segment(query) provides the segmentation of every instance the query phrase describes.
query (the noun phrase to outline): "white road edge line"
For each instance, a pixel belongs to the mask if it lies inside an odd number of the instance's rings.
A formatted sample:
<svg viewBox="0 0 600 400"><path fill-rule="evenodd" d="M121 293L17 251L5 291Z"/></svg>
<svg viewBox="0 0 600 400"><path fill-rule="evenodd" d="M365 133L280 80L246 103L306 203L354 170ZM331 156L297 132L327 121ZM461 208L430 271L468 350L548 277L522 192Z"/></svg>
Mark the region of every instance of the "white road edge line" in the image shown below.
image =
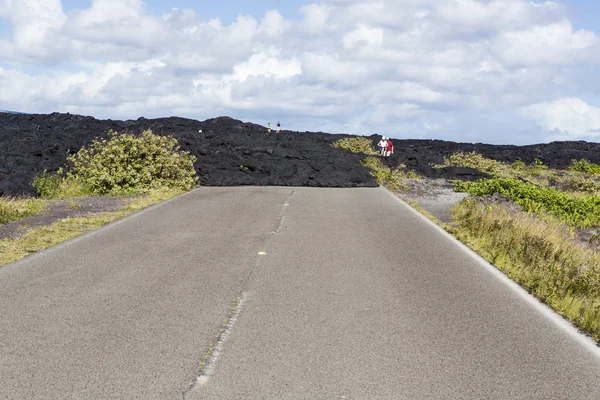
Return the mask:
<svg viewBox="0 0 600 400"><path fill-rule="evenodd" d="M535 309L557 326L560 329L600 359L600 349L594 340L578 331L577 328L548 306L542 303L518 284L512 280L482 257L432 221L427 218L396 195L386 188L380 187L403 206L422 219L449 240L455 244L472 258L480 264L489 272L506 285Z"/></svg>

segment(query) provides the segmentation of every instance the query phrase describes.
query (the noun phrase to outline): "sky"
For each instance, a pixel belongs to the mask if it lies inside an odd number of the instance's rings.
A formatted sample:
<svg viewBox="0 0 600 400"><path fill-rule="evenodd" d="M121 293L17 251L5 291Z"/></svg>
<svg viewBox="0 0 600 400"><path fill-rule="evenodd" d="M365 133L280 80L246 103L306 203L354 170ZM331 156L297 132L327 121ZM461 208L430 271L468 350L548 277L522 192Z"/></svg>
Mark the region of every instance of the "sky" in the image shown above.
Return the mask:
<svg viewBox="0 0 600 400"><path fill-rule="evenodd" d="M423 138L504 144L526 144L564 140L600 141L600 22L600 2L589 0L544 1L508 0L264 0L253 1L153 0L0 0L0 109L36 113L67 112L117 120L177 116L199 119L227 116L264 125L280 121L284 129L370 135L375 133L398 138Z"/></svg>

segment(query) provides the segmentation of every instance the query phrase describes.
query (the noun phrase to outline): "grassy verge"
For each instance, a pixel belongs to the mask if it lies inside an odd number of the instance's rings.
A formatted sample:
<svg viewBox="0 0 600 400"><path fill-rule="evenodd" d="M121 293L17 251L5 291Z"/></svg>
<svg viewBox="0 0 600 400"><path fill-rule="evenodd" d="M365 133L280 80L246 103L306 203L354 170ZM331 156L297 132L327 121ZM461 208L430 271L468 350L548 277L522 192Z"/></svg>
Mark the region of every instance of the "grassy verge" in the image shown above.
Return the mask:
<svg viewBox="0 0 600 400"><path fill-rule="evenodd" d="M41 250L48 248L117 220L121 219L145 208L181 194L185 191L178 189L156 189L133 199L120 211L93 214L82 218L71 218L58 221L51 225L37 228L16 239L7 239L0 241L0 267L28 256Z"/></svg>
<svg viewBox="0 0 600 400"><path fill-rule="evenodd" d="M405 202L418 211L427 218L436 224L444 228L444 224L443 224L433 215L422 207L418 202L408 201L404 200Z"/></svg>
<svg viewBox="0 0 600 400"><path fill-rule="evenodd" d="M533 215L512 210L500 205L467 199L454 208L454 226L450 232L539 299L550 306L596 340L600 341L600 254L598 250L577 240L557 221L553 223Z"/></svg>
<svg viewBox="0 0 600 400"><path fill-rule="evenodd" d="M475 182L468 182L454 181L454 187L456 191L468 193L475 196L487 196L496 193L500 193L522 207L526 212L543 213L548 213L553 215L572 226L587 228L600 225L600 196L592 194L584 195L580 194L574 195L551 188L543 188L531 183L511 178L496 178L480 180Z"/></svg>
<svg viewBox="0 0 600 400"><path fill-rule="evenodd" d="M20 199L0 198L0 224L3 224L39 214L43 210L45 203L44 201L36 199Z"/></svg>

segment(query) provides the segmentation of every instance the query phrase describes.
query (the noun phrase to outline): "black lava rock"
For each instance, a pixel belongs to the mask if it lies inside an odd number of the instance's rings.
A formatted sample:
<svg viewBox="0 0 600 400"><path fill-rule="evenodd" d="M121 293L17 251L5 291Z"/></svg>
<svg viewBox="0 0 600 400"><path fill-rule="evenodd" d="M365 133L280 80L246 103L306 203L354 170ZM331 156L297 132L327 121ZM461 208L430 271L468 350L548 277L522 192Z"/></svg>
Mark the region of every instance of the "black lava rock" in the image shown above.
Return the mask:
<svg viewBox="0 0 600 400"><path fill-rule="evenodd" d="M214 118L202 122L178 117L121 121L103 120L76 115L55 113L46 115L0 113L0 195L35 194L31 183L34 178L45 170L52 172L63 166L69 153L75 152L96 138L105 138L110 130L139 134L147 128L160 135L171 135L177 139L182 148L197 157L196 168L201 184L207 186L228 186L251 185L341 187L376 187L377 183L368 170L359 164L363 156L348 153L329 145L341 136L321 133L296 133L285 131L268 135L266 128L227 117Z"/></svg>
<svg viewBox="0 0 600 400"><path fill-rule="evenodd" d="M93 139L105 137L110 130L138 134L147 129L161 135L170 135L177 138L182 148L197 157L196 168L201 184L207 186L228 186L251 185L331 187L376 187L377 183L369 170L359 165L364 156L332 148L330 144L349 135L334 135L322 133L284 131L268 135L265 127L224 117L200 121L176 117L153 119L141 119L124 121L100 120L90 117L67 114L16 114L0 113L0 195L33 194L32 179L45 170L52 172L63 166L68 155L91 143ZM600 144L585 142L558 142L528 146L507 146L449 142L437 140L394 140L395 154L385 163L391 166L402 164L426 177L471 180L488 177L481 172L467 168L455 168L433 169L432 165L442 163L444 157L457 152L478 152L489 158L509 162L520 160L530 164L537 158L553 168L567 168L573 159L585 158L595 163L600 163ZM372 135L374 146L380 137Z"/></svg>

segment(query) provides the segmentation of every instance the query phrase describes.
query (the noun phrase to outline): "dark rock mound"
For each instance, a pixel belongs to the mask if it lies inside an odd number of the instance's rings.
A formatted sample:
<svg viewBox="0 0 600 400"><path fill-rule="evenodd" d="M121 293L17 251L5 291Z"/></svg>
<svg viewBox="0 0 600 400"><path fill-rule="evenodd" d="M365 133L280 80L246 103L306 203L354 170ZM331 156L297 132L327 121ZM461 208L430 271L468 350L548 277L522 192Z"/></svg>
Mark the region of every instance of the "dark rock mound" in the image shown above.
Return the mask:
<svg viewBox="0 0 600 400"><path fill-rule="evenodd" d="M110 130L137 134L149 128L156 134L171 135L178 140L182 148L197 157L196 168L201 184L212 186L260 185L279 186L350 187L373 187L378 185L368 170L360 165L363 156L330 147L334 141L350 135L333 135L321 133L282 131L267 136L265 127L224 117L200 121L176 117L153 119L142 119L123 121L101 120L85 116L55 113L46 115L0 113L0 195L34 194L31 183L34 177L45 170L52 172L64 165L68 154L75 152L95 139L105 137ZM600 144L584 142L559 142L528 146L499 146L482 144L458 143L435 140L394 140L396 154L386 163L393 166L404 164L425 177L436 178L474 180L488 176L472 169L450 167L436 170L432 165L441 164L444 158L456 152L478 152L487 157L501 161L521 160L529 164L537 158L553 168L567 168L572 159L586 158L595 163L600 163ZM371 136L375 146L380 136Z"/></svg>
<svg viewBox="0 0 600 400"><path fill-rule="evenodd" d="M596 164L600 164L600 143L580 141L560 142L522 146L461 143L437 140L394 140L395 153L388 162L392 165L404 164L409 168L426 177L435 178L439 177L439 172L431 166L443 163L444 158L458 152L477 152L488 158L503 162L512 162L520 160L528 164L532 163L537 159L550 167L558 169L565 169L569 167L573 159L587 159ZM381 136L372 135L374 147Z"/></svg>
<svg viewBox="0 0 600 400"><path fill-rule="evenodd" d="M175 136L183 149L197 156L196 167L201 184L211 186L263 185L278 186L349 187L376 187L377 183L368 170L360 165L361 155L350 154L340 149L334 149L329 145L340 137L323 133L301 133L285 131L267 136L265 127L224 117L200 121L175 117L169 118L131 120L127 121L99 120L84 116L54 113L47 115L34 115L0 114L0 195L34 194L31 184L33 178L45 170L54 171L64 165L68 154L75 152L95 139L105 137L110 130L137 134L149 128L155 133Z"/></svg>

